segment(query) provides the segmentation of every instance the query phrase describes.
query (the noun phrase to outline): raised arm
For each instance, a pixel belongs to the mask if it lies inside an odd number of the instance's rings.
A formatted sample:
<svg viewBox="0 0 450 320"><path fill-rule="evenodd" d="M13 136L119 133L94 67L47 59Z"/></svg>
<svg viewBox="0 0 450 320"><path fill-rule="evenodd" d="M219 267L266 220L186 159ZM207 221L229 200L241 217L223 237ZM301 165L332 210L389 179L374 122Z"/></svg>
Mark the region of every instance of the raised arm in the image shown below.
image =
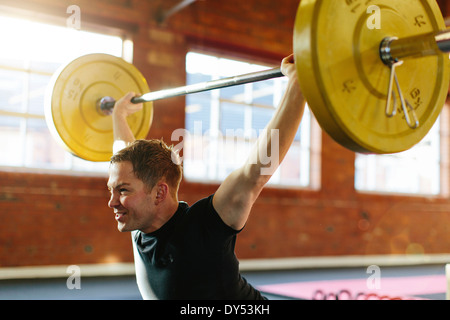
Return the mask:
<svg viewBox="0 0 450 320"><path fill-rule="evenodd" d="M113 153L117 152L131 143L135 141L135 137L129 126L127 122L127 117L135 112L140 111L143 107L142 103L138 104L134 104L130 101L136 94L132 92L129 92L119 100L115 104L112 115L113 122L114 142L113 149Z"/></svg>
<svg viewBox="0 0 450 320"><path fill-rule="evenodd" d="M283 59L281 66L282 71L289 79L286 91L277 109L265 129L265 134L260 135L248 159L243 166L232 172L219 187L213 198L213 206L225 223L236 230L242 229L247 221L251 208L265 185L276 170L288 151L295 137L303 115L305 105L305 101L299 86L293 55ZM271 160L269 164L266 155L270 155ZM278 154L271 154L272 150L277 150Z"/></svg>

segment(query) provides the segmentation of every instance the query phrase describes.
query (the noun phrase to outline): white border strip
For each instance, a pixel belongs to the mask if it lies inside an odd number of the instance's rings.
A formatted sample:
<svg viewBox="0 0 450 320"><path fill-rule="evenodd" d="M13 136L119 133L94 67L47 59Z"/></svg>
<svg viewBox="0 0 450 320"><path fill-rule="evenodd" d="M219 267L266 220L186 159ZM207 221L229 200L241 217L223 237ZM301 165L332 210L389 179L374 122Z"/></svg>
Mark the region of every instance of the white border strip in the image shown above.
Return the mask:
<svg viewBox="0 0 450 320"><path fill-rule="evenodd" d="M391 266L405 266L422 265L445 264L450 263L450 255L446 254L440 255L381 255L359 256L314 257L294 258L270 259L264 259L244 260L240 261L240 271L261 271L299 269L336 268L365 267L373 265L388 267Z"/></svg>
<svg viewBox="0 0 450 320"><path fill-rule="evenodd" d="M68 269L70 265L63 266L62 264L58 266L40 266L16 267L0 268L0 280L13 279L26 279L49 278L66 278L73 274ZM76 265L80 268L81 276L93 277L108 276L120 276L133 275L135 274L134 263L115 263L113 264L100 264Z"/></svg>
<svg viewBox="0 0 450 320"><path fill-rule="evenodd" d="M450 262L450 254L445 254L439 255L382 255L360 256L313 257L289 258L265 259L246 259L240 260L240 271L265 271L333 268L367 267L371 265L376 265L381 267L396 266L405 266L424 265L441 264L444 266ZM61 265L57 266L42 266L14 267L0 268L0 280L13 279L65 278L72 274L68 269L69 265ZM81 276L91 277L112 276L126 276L135 275L135 268L134 263L112 263L110 264L93 264L77 265L81 271Z"/></svg>

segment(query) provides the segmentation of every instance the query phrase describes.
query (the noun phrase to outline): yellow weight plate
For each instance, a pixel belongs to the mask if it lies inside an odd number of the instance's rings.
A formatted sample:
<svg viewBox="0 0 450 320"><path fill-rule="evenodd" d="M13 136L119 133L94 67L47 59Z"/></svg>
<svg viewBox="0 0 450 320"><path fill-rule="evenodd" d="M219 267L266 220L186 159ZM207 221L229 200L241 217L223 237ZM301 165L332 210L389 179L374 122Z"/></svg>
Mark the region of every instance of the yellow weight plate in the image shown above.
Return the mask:
<svg viewBox="0 0 450 320"><path fill-rule="evenodd" d="M445 24L435 0L378 0L368 1L358 0L350 1L302 0L298 8L294 33L294 50L300 85L311 109L324 131L346 148L360 153L394 153L407 150L422 140L434 124L445 102L449 85L449 60L448 53L414 59L405 59L403 65L396 67L397 75L403 94L415 111L421 125L416 129L411 129L407 124L401 108L397 102L398 115L388 118L385 114L390 72L390 68L381 61L379 54L380 43L386 37L402 38L445 30ZM368 10L370 6L376 6L377 11Z"/></svg>
<svg viewBox="0 0 450 320"><path fill-rule="evenodd" d="M45 112L47 124L53 136L66 150L83 159L91 161L108 161L112 155L113 135L112 118L97 111L96 102L103 97L109 96L117 100L128 92L139 94L150 92L146 80L136 67L120 58L105 54L90 54L78 58L63 67L55 73L49 86L45 106ZM152 122L153 106L150 102L145 104L142 110L128 117L128 122L137 139L144 139L147 135Z"/></svg>

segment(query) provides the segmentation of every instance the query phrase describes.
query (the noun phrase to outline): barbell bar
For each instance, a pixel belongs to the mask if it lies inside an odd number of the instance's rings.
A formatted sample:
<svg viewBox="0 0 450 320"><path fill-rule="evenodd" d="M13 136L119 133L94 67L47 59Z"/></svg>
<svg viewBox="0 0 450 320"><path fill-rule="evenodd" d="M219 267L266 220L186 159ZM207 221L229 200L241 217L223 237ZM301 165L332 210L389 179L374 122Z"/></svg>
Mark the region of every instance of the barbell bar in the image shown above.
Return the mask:
<svg viewBox="0 0 450 320"><path fill-rule="evenodd" d="M284 76L279 67L271 69L230 77L193 84L170 89L166 89L147 93L131 99L131 103L142 103L155 101L174 97L224 88L267 80ZM109 96L101 98L97 107L99 108L100 112L106 115L110 115L115 104L115 100Z"/></svg>
<svg viewBox="0 0 450 320"><path fill-rule="evenodd" d="M310 108L323 130L344 147L356 152L381 154L401 152L410 148L422 140L434 124L445 102L449 86L450 64L448 53L450 49L450 32L446 27L438 6L434 0L370 0L370 6L378 8L382 22L378 28L369 28L368 20L371 16L360 1L340 1L310 0L300 2L296 16L294 32L294 56L300 85ZM74 60L55 74L50 87L46 105L46 119L51 131L67 150L84 159L92 161L108 161L112 153L113 138L111 117L107 117L114 105L114 101L130 91L147 93L133 99L134 103L144 103L144 109L126 119L137 139L146 137L153 118L153 101L172 97L274 78L282 76L279 68L172 89L150 92L145 79L135 67L119 58L101 54L91 54Z"/></svg>

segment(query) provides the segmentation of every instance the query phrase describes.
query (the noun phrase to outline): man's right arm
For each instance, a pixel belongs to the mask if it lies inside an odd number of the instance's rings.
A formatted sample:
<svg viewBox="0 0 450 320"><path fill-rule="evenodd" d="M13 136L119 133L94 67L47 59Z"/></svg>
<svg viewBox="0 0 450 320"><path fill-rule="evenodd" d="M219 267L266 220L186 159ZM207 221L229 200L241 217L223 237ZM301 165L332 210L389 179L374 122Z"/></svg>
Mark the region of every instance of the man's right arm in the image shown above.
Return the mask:
<svg viewBox="0 0 450 320"><path fill-rule="evenodd" d="M126 93L126 95L116 102L112 113L114 137L113 154L119 151L130 144L135 141L135 137L129 126L127 122L127 117L132 114L139 111L143 108L143 104L134 104L130 101L136 94L132 92Z"/></svg>

